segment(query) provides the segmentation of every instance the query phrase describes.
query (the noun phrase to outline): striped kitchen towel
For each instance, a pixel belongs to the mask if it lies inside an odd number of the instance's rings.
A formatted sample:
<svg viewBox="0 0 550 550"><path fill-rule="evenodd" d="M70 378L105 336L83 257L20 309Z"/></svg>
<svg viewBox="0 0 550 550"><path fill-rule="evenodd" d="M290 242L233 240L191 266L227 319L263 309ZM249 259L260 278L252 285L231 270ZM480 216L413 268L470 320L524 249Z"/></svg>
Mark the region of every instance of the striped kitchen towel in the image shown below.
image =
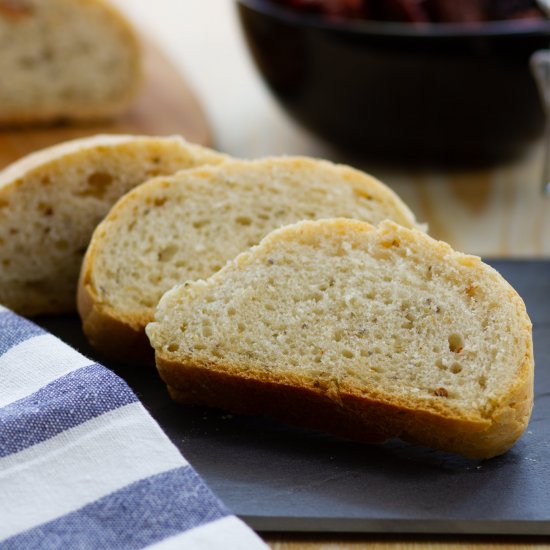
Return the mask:
<svg viewBox="0 0 550 550"><path fill-rule="evenodd" d="M113 549L155 548L242 549L267 548L256 534L230 513L212 493L148 414L125 382L107 369L85 357L44 330L0 306L0 549L46 548Z"/></svg>

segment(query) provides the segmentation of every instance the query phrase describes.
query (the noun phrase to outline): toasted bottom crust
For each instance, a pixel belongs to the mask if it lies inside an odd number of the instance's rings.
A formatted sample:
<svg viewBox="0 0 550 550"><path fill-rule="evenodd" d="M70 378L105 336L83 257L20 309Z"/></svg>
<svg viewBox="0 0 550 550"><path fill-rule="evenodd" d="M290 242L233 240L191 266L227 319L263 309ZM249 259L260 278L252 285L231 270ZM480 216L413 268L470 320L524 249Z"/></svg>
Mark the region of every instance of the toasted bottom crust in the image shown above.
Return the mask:
<svg viewBox="0 0 550 550"><path fill-rule="evenodd" d="M504 453L512 446L525 429L532 409L532 355L527 355L521 370L527 376L519 376L517 386L488 419L471 419L452 417L412 407L405 407L349 392L344 390L336 396L330 395L320 389L283 382L264 380L253 374L249 376L212 365L183 364L165 359L157 354L156 361L160 376L166 382L171 398L185 405L201 405L217 407L239 414L266 414L286 422L304 427L318 429L353 440L366 443L381 442L392 437L399 437L407 441L463 455L473 459L485 459Z"/></svg>
<svg viewBox="0 0 550 550"><path fill-rule="evenodd" d="M108 358L128 364L133 364L141 366L154 366L154 352L141 324L133 326L118 319L99 303L90 292L88 286L84 284L79 284L78 291L78 308L82 321L82 327L85 334L92 346Z"/></svg>
<svg viewBox="0 0 550 550"><path fill-rule="evenodd" d="M352 412L330 400L323 393L311 391L307 388L261 381L253 379L242 379L223 372L217 372L199 368L187 367L185 371L186 384L175 387L168 383L167 387L171 398L181 404L209 406L220 408L239 414L266 414L294 425L326 431L342 437L366 443L384 442L388 436L371 425L367 425ZM173 365L161 361L158 365L161 377L166 381L173 378Z"/></svg>

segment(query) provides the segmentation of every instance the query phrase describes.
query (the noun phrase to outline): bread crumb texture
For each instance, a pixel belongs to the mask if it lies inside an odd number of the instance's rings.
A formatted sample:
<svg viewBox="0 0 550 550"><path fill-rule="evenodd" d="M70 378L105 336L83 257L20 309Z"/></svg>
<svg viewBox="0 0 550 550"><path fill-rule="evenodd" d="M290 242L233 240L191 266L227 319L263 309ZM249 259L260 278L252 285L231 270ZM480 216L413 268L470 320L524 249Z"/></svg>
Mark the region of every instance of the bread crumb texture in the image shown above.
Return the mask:
<svg viewBox="0 0 550 550"><path fill-rule="evenodd" d="M95 233L83 267L83 283L93 297L96 308L109 308L113 315L131 325L141 324L142 330L153 317L155 308L162 295L170 288L185 281L208 277L244 250L256 244L273 229L304 219L339 217L356 218L375 223L388 217L408 227L416 226L414 216L400 199L388 188L370 176L347 167L307 158L278 158L255 161L227 161L223 165L203 167L181 173L169 178L159 178L140 186L118 203Z"/></svg>
<svg viewBox="0 0 550 550"><path fill-rule="evenodd" d="M0 0L0 119L0 123L12 124L49 121L59 118L90 118L111 115L126 107L138 91L141 81L141 54L138 40L131 26L112 5L103 0Z"/></svg>
<svg viewBox="0 0 550 550"><path fill-rule="evenodd" d="M195 376L185 377L197 369L244 381L252 379L267 384L292 387L323 396L338 412L346 411L360 427L353 435L361 439L360 429L375 428L387 437L394 436L475 457L485 457L504 452L525 429L532 406L533 367L531 325L522 300L498 273L475 257L462 254L416 230L410 230L385 221L378 228L353 220L326 220L317 222L304 222L273 232L256 247L240 256L206 281L189 282L166 293L159 304L155 321L147 326L147 333L156 352L160 373L176 395L180 390L186 402L224 403L222 388L194 386ZM299 400L290 406L300 407Z"/></svg>
<svg viewBox="0 0 550 550"><path fill-rule="evenodd" d="M94 229L121 195L149 178L208 162L220 162L224 157L207 149L187 143L178 137L163 138L140 136L97 136L62 144L28 156L0 172L0 302L20 313L28 315L76 310L76 286L82 259Z"/></svg>

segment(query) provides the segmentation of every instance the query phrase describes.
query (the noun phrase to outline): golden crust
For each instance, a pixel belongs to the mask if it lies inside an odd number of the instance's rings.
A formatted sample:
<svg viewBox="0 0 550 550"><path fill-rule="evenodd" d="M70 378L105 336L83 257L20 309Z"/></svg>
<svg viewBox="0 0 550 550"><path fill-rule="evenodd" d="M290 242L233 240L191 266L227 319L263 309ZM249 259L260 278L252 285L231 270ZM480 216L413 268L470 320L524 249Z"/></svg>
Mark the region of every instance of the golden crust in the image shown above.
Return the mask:
<svg viewBox="0 0 550 550"><path fill-rule="evenodd" d="M374 425L366 423L351 410L330 399L324 391L289 381L282 382L252 375L246 376L238 367L233 370L241 372L236 374L229 365L180 364L172 361L163 359L157 355L157 365L161 377L167 384L170 396L179 403L184 404L219 407L240 414L267 414L279 419L299 426L327 431L337 435L367 443L382 442L388 437Z"/></svg>
<svg viewBox="0 0 550 550"><path fill-rule="evenodd" d="M154 352L146 336L141 327L141 322L137 327L118 318L111 309L103 306L87 280L89 271L83 271L78 287L77 304L78 311L81 318L83 331L92 346L107 357L128 364L147 366L154 364Z"/></svg>
<svg viewBox="0 0 550 550"><path fill-rule="evenodd" d="M309 387L299 380L283 382L267 378L260 373L244 373L240 366L224 364L180 363L164 358L157 351L156 362L160 376L167 385L171 397L180 404L218 407L239 414L267 414L284 421L304 427L323 430L336 435L365 443L380 442L396 436L407 441L463 455L473 459L485 459L505 453L521 435L527 426L533 403L532 358L527 356L517 385L489 419L454 417L448 414L428 410L413 402L399 406L380 395L377 399L357 393L341 393L334 397L320 389Z"/></svg>

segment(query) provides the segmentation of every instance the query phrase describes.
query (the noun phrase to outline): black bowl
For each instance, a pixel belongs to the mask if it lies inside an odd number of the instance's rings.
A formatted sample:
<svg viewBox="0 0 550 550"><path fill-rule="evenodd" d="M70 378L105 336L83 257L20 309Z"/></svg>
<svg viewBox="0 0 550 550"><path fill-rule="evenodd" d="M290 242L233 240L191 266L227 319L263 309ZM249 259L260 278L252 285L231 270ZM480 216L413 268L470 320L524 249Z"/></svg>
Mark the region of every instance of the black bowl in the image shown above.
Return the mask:
<svg viewBox="0 0 550 550"><path fill-rule="evenodd" d="M238 0L238 11L247 42L258 69L277 99L293 118L322 138L339 147L358 149L364 156L457 162L502 159L519 154L543 133L545 117L537 89L529 70L529 58L534 51L547 48L550 42L550 21L504 21L481 23L477 25L439 24L416 26L408 24L350 20L334 20L289 9L265 0Z"/></svg>

